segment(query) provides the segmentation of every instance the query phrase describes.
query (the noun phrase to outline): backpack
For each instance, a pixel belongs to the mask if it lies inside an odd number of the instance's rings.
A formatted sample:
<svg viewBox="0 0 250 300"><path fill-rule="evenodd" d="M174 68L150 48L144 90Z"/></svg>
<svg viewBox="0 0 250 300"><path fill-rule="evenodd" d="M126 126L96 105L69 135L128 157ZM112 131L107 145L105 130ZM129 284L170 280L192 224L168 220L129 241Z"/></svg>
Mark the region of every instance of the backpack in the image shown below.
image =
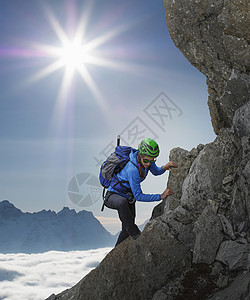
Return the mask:
<svg viewBox="0 0 250 300"><path fill-rule="evenodd" d="M112 179L115 178L117 182L113 186L113 187L118 184L123 188L124 188L124 194L129 193L131 192L130 188L129 190L125 187L124 187L122 183L126 182L124 181L118 181L116 174L118 174L126 165L129 161L130 161L129 156L130 153L133 148L128 146L120 146L118 141L114 152L105 160L101 166L99 176L99 180L102 186L104 187L102 196L104 201L105 199L105 189L109 187L111 184ZM102 212L104 208L104 202L101 210Z"/></svg>

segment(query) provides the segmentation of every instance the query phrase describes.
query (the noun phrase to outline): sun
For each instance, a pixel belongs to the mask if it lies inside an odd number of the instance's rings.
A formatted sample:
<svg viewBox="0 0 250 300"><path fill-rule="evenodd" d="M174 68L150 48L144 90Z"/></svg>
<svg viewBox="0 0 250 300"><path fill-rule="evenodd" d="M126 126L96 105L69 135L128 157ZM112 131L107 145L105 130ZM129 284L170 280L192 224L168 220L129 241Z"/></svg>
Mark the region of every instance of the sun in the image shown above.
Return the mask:
<svg viewBox="0 0 250 300"><path fill-rule="evenodd" d="M88 89L94 100L107 112L111 111L107 106L100 86L93 75L98 73L98 68L102 68L102 75L104 68L117 72L123 72L140 76L148 73L148 69L146 69L141 64L136 62L133 58L134 51L128 50L113 40L123 33L134 28L140 22L144 22L144 18L122 23L119 18L108 18L109 14L105 15L102 22L91 22L91 12L94 6L93 1L88 1L82 6L80 11L76 1L67 1L67 8L60 22L54 13L49 3L41 2L41 10L45 18L45 22L46 32L49 32L50 43L46 43L40 39L46 35L37 33L37 37L40 41L35 39L29 40L23 39L20 40L25 47L16 45L14 48L8 48L2 56L31 59L30 64L36 67L40 63L41 67L27 77L21 79L20 84L20 88L25 88L48 77L57 72L61 75L61 82L57 91L55 110L66 111L67 103L72 100L77 88L81 85L81 91L85 92ZM99 31L100 34L89 39L87 30L94 24L95 26L91 33ZM133 62L129 61L131 56ZM112 16L116 14L111 13Z"/></svg>
<svg viewBox="0 0 250 300"><path fill-rule="evenodd" d="M73 31L75 34L68 35L61 25L48 5L45 10L45 14L57 38L57 46L32 42L32 47L37 49L39 56L44 56L50 59L50 63L38 71L29 79L29 83L33 83L40 80L61 69L63 70L63 76L59 91L58 92L58 107L62 106L66 106L67 99L72 87L75 76L79 75L83 80L94 96L95 99L103 109L107 110L107 106L99 89L88 69L88 65L92 65L119 70L128 71L128 64L120 61L115 61L107 56L103 57L101 51L99 51L100 46L108 42L125 31L131 28L131 24L127 24L120 26L112 27L112 29L91 40L86 40L86 30L90 14L90 8L87 7L83 12L81 18Z"/></svg>
<svg viewBox="0 0 250 300"><path fill-rule="evenodd" d="M76 70L82 66L87 62L87 52L84 46L74 41L73 42L69 41L60 51L59 49L59 58L61 58L61 61L64 66Z"/></svg>

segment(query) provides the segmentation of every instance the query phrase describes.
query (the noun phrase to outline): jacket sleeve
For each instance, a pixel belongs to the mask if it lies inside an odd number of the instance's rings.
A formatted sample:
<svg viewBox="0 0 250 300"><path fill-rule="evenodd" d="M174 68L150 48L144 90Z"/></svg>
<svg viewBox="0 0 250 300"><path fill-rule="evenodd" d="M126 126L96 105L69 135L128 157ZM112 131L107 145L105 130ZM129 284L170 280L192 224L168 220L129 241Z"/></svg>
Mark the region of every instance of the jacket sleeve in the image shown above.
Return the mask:
<svg viewBox="0 0 250 300"><path fill-rule="evenodd" d="M155 175L160 175L164 173L166 171L164 170L163 169L163 165L162 167L158 167L154 162L150 167L150 169L149 169L152 174Z"/></svg>
<svg viewBox="0 0 250 300"><path fill-rule="evenodd" d="M134 196L137 201L150 202L156 201L160 201L161 199L161 198L160 194L144 194L141 189L140 182L141 184L141 178L140 178L138 170L135 168L131 168L128 173L128 178L131 189Z"/></svg>

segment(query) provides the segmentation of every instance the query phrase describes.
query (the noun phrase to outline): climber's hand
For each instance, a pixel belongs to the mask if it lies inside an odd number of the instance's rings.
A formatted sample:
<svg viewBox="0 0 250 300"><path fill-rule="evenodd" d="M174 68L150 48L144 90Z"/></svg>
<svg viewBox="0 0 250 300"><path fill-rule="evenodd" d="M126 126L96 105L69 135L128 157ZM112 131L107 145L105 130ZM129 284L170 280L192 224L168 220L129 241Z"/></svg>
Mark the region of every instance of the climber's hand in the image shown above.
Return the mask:
<svg viewBox="0 0 250 300"><path fill-rule="evenodd" d="M171 171L171 168L177 168L178 166L179 165L172 161L168 162L167 164L163 166L163 170L167 170Z"/></svg>
<svg viewBox="0 0 250 300"><path fill-rule="evenodd" d="M161 195L161 200L165 199L166 197L173 194L173 192L168 186L163 193Z"/></svg>

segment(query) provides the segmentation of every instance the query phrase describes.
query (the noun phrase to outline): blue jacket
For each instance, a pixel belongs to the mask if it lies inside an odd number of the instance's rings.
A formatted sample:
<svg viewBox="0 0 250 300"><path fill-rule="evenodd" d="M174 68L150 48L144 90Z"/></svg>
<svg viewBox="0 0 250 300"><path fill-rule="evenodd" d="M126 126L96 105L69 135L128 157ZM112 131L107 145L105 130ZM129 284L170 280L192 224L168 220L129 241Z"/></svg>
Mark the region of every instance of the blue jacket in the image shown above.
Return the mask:
<svg viewBox="0 0 250 300"><path fill-rule="evenodd" d="M122 184L127 188L131 188L134 198L138 201L149 202L162 200L160 194L143 194L140 184L147 176L149 170L154 175L160 175L164 173L163 167L159 167L154 163L151 164L150 167L145 169L146 176L143 178L140 177L138 167L138 150L132 149L130 155L129 154L130 160L126 165L121 171L121 172L116 175L117 179L113 178L111 182L111 186L107 190L110 191L117 192L127 198L129 197L125 194L124 195L124 191L119 184L115 185L117 181L128 181ZM119 190L120 187L120 192Z"/></svg>

